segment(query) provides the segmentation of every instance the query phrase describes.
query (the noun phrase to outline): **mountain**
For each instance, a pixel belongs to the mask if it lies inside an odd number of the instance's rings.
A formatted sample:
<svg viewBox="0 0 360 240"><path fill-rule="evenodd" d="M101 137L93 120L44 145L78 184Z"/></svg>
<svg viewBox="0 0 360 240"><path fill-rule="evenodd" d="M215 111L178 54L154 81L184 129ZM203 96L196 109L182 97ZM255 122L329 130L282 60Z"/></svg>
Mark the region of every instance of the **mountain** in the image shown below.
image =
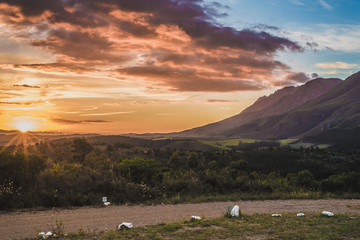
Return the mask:
<svg viewBox="0 0 360 240"><path fill-rule="evenodd" d="M338 129L352 129L360 126L360 72L351 76L341 83L330 89L323 94L291 109L283 113L258 119L227 130L222 133L227 137L233 137L237 136L260 139L277 139L293 137L315 136L329 130Z"/></svg>
<svg viewBox="0 0 360 240"><path fill-rule="evenodd" d="M187 137L224 137L247 136L253 136L247 132L249 131L254 132L256 129L258 124L261 124L261 119L262 119L283 114L311 100L315 99L334 88L342 83L342 79L332 78L325 79L323 78L317 78L301 86L295 87L285 87L268 96L264 96L258 99L255 103L244 110L240 113L234 116L215 123L213 123L200 127L184 131L178 134L178 136ZM245 128L242 126L248 126Z"/></svg>

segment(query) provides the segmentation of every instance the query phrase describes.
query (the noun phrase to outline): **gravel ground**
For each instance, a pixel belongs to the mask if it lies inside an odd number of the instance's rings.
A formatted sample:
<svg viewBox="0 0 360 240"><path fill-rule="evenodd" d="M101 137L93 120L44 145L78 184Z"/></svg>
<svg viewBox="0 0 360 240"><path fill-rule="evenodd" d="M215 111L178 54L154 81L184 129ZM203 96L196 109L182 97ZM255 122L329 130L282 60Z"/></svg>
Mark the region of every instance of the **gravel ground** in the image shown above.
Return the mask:
<svg viewBox="0 0 360 240"><path fill-rule="evenodd" d="M137 205L133 206L111 206L100 208L90 207L86 207L71 209L54 209L43 211L16 211L7 213L5 212L0 213L0 239L23 239L27 237L34 238L38 232L45 231L53 231L56 225L56 220L64 222L64 232L76 232L80 229L91 232L114 230L122 222L132 222L134 227L164 223L190 219L192 215L201 216L207 218L215 218L223 215L228 205L234 206L235 204L239 205L243 214L253 214L297 212L312 213L320 212L324 210L331 211L336 214L343 213L360 216L360 200L339 200L328 199L324 200L276 200L254 201L222 202L216 202L193 204L180 204L172 205L168 204L152 206Z"/></svg>

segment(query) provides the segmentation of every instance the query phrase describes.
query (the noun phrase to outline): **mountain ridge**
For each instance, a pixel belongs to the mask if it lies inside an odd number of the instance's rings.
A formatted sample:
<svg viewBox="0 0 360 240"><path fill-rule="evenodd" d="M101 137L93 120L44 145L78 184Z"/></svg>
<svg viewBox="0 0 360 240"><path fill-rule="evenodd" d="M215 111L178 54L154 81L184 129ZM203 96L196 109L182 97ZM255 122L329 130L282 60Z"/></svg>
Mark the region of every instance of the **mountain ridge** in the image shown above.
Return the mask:
<svg viewBox="0 0 360 240"><path fill-rule="evenodd" d="M265 139L271 138L276 139L294 137L300 137L318 134L325 131L336 128L352 128L357 127L360 123L360 71L347 78L340 84L318 97L304 103L282 114L260 119L254 121L231 129L223 134L227 137L231 137L238 136Z"/></svg>
<svg viewBox="0 0 360 240"><path fill-rule="evenodd" d="M228 136L232 129L237 128L256 120L281 114L322 95L342 83L342 79L332 78L325 79L323 78L318 78L310 81L303 85L295 87L286 87L278 90L268 96L263 96L258 99L250 106L238 114L220 121L203 126L183 131L184 132L177 133L178 136L189 137L213 137Z"/></svg>

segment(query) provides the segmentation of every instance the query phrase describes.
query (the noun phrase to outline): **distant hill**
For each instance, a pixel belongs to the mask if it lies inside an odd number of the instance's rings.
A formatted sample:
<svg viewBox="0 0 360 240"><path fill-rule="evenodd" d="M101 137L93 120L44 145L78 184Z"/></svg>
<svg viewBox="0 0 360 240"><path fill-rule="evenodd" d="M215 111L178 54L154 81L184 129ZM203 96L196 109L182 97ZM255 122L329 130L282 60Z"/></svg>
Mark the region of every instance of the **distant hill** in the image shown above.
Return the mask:
<svg viewBox="0 0 360 240"><path fill-rule="evenodd" d="M295 87L286 87L277 91L270 95L259 98L255 103L244 110L240 113L234 116L218 122L213 123L200 127L181 132L177 136L188 137L196 137L200 138L213 137L222 137L226 138L231 137L250 137L264 139L276 137L270 134L263 135L257 132L258 127L262 131L270 125L272 120L275 124L279 119L270 117L274 116L278 116L319 97L343 83L341 79L333 78L323 79L325 78L317 78L301 86ZM268 119L269 122L263 123L264 119Z"/></svg>

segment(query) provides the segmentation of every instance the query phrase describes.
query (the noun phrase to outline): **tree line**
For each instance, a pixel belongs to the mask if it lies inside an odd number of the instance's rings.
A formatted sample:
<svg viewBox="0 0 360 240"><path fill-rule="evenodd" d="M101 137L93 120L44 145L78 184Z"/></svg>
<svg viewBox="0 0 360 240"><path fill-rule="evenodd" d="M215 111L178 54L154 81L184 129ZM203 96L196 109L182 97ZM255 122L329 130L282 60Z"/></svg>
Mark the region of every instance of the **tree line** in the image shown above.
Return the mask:
<svg viewBox="0 0 360 240"><path fill-rule="evenodd" d="M289 196L295 192L316 193L332 193L340 196L346 193L360 196L360 155L356 152L340 152L311 148L292 149L271 146L266 148L221 150L183 150L141 147L119 142L108 144L99 142L91 144L83 137L63 142L41 142L27 148L27 153L14 151L10 148L0 150L0 209L27 208L39 206L48 207L79 206L101 204L101 196L107 196L110 201L118 204L129 203L162 202L179 196L188 199L204 196L211 196L233 194L252 194L266 197L266 194L279 193Z"/></svg>

